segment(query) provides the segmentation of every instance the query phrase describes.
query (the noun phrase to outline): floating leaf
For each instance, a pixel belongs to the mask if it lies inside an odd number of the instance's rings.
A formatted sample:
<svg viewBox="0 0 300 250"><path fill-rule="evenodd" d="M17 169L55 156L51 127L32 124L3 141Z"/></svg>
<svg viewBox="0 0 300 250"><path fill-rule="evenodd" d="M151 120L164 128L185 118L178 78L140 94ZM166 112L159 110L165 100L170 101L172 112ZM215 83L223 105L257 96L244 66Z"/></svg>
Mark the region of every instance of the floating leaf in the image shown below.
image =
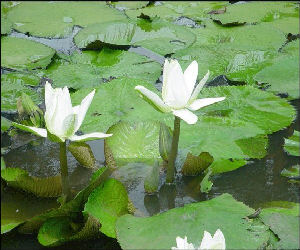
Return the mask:
<svg viewBox="0 0 300 250"><path fill-rule="evenodd" d="M50 63L52 58L55 53L55 50L40 43L21 38L11 37L2 37L1 40L2 45L1 48L1 67L19 70L30 69L28 70L39 68L44 68Z"/></svg>
<svg viewBox="0 0 300 250"><path fill-rule="evenodd" d="M83 142L72 142L68 145L68 149L80 164L84 166L89 168L93 168L95 163L95 158L93 152L91 148L87 143Z"/></svg>
<svg viewBox="0 0 300 250"><path fill-rule="evenodd" d="M139 55L135 53L126 51L109 49L105 47L100 52L92 51L83 51L82 54L74 53L70 58L70 62L57 61L50 66L44 73L44 75L53 80L53 84L58 87L62 87L67 86L75 89L97 87L102 83L120 77L130 77L134 76L134 78L144 80L154 84L159 77L161 72L161 68L160 64L151 60L144 56Z"/></svg>
<svg viewBox="0 0 300 250"><path fill-rule="evenodd" d="M157 192L159 184L159 164L157 161L151 168L146 177L144 181L144 188L146 193L152 193Z"/></svg>
<svg viewBox="0 0 300 250"><path fill-rule="evenodd" d="M289 2L260 2L249 2L241 4L233 4L228 6L223 14L213 15L212 14L211 18L218 21L224 25L233 24L256 23L266 21L271 21L278 18L282 16L295 16L299 15L297 8L295 3Z"/></svg>
<svg viewBox="0 0 300 250"><path fill-rule="evenodd" d="M273 232L278 236L280 240L275 244L274 248L279 249L299 249L300 245L299 244L299 204L295 204L294 208L290 209L291 208L266 208L262 209L262 211L259 216L264 224L268 225Z"/></svg>
<svg viewBox="0 0 300 250"><path fill-rule="evenodd" d="M210 166L214 160L214 158L207 152L202 152L197 156L195 156L190 153L188 153L185 161L181 171L182 171L183 175L188 176L193 176L198 175L200 174Z"/></svg>
<svg viewBox="0 0 300 250"><path fill-rule="evenodd" d="M9 77L9 74L1 74L1 88L2 86L1 95L1 110L4 111L15 111L17 108L17 100L22 94L26 94L30 96L34 103L40 103L40 98L38 94L33 90L29 88L26 87L22 82L23 81L17 81L13 78Z"/></svg>
<svg viewBox="0 0 300 250"><path fill-rule="evenodd" d="M130 46L128 45L140 46L151 50L159 54L163 55L175 52L177 50L188 47L195 41L195 35L188 30L187 28L159 20L154 20L151 22L147 20L140 20L136 23L132 21L124 22L114 22L98 24L93 24L79 31L74 38L75 44L80 48L85 48L91 46L97 42L119 45Z"/></svg>
<svg viewBox="0 0 300 250"><path fill-rule="evenodd" d="M297 165L293 166L288 169L284 168L281 172L281 175L289 178L299 178L300 172L300 165Z"/></svg>
<svg viewBox="0 0 300 250"><path fill-rule="evenodd" d="M45 246L49 247L58 246L66 242L76 240L87 240L92 239L99 235L100 223L96 219L89 215L84 223L74 223L70 217L57 217L51 218L45 221L39 231L38 235L38 239L39 243Z"/></svg>
<svg viewBox="0 0 300 250"><path fill-rule="evenodd" d="M284 150L290 154L291 155L296 156L300 156L300 147L299 143L300 139L300 132L295 130L292 136L287 139L285 138Z"/></svg>
<svg viewBox="0 0 300 250"><path fill-rule="evenodd" d="M114 179L109 179L91 193L85 206L83 213L88 214L96 218L101 224L100 231L106 235L110 237L115 238L115 225L117 218L127 213L128 213L128 197L127 192L123 184L118 181Z"/></svg>
<svg viewBox="0 0 300 250"><path fill-rule="evenodd" d="M213 174L215 174L232 171L240 167L244 166L247 162L246 160L242 159L234 159L236 160L230 159L220 159L216 161L215 161L211 164L210 169L212 169Z"/></svg>
<svg viewBox="0 0 300 250"><path fill-rule="evenodd" d="M139 9L145 7L150 2L148 1L115 1L111 2L112 6L117 8L118 9L123 9L121 10L128 9Z"/></svg>
<svg viewBox="0 0 300 250"><path fill-rule="evenodd" d="M22 2L11 10L8 14L8 18L13 24L13 28L22 33L30 33L30 35L40 37L47 37L58 38L65 37L71 34L73 26L78 25L82 27L85 27L90 24L95 23L100 23L104 22L125 20L127 16L115 9L108 7L105 2L57 2ZM49 17L51 17L51 22L49 22Z"/></svg>
<svg viewBox="0 0 300 250"><path fill-rule="evenodd" d="M299 65L299 56L293 56L295 57L288 56L280 57L273 61L273 64L263 69L254 76L254 78L258 83L262 83L267 84L267 90L272 92L277 93L287 94L291 99L295 99L299 98L299 69L298 71Z"/></svg>
<svg viewBox="0 0 300 250"><path fill-rule="evenodd" d="M183 237L187 236L189 242L194 244L194 246L198 247L203 236L204 230L213 233L218 229L222 231L226 240L226 248L231 249L256 249L267 242L271 233L263 223L246 221L242 218L255 211L242 203L234 200L232 196L228 194L224 194L209 201L200 202L186 205L184 207L172 209L166 212L150 217L144 218L127 215L121 217L117 220L116 229L118 241L123 249L137 249L143 246L143 249L170 249L176 245L176 237ZM249 230L249 227L253 227L253 230Z"/></svg>
<svg viewBox="0 0 300 250"><path fill-rule="evenodd" d="M1 176L8 184L8 185L34 194L41 197L58 197L61 193L61 176L56 176L44 178L40 178L31 176L29 176L28 172L22 169L18 168L7 168L1 171Z"/></svg>

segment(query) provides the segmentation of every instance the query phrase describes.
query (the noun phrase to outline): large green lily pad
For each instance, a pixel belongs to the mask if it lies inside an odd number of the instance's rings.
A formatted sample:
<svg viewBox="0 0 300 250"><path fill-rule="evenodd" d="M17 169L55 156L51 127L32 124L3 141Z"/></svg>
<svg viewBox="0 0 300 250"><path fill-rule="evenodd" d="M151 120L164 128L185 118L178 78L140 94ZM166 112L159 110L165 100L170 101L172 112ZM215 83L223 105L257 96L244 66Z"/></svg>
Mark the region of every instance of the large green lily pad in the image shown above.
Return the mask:
<svg viewBox="0 0 300 250"><path fill-rule="evenodd" d="M104 22L125 20L126 16L119 11L106 5L106 2L90 2L86 1L82 2L56 2L58 1L40 2L33 1L31 2L22 2L11 10L8 14L8 18L13 24L13 28L22 33L29 33L34 36L43 37L52 37L59 38L67 36L71 34L74 25L85 27L90 24L95 23L100 23Z"/></svg>
<svg viewBox="0 0 300 250"><path fill-rule="evenodd" d="M272 231L278 236L280 240L274 245L275 249L299 249L300 245L299 240L299 204L295 203L293 208L267 208L263 209L259 216L264 223L269 226Z"/></svg>
<svg viewBox="0 0 300 250"><path fill-rule="evenodd" d="M47 69L43 74L53 80L53 84L58 87L68 86L75 89L84 88L96 87L105 81L108 81L114 78L125 77L133 77L137 79L141 79L153 83L159 78L161 70L160 64L151 60L146 57L131 52L104 48L100 52L92 51L84 51L80 54L76 52L70 57L68 62L58 60Z"/></svg>
<svg viewBox="0 0 300 250"><path fill-rule="evenodd" d="M22 94L23 93L27 94L34 102L34 103L39 104L41 101L39 94L35 91L26 86L25 83L32 84L33 84L37 83L35 79L37 78L33 77L30 77L31 80L27 80L28 78L18 74L18 75L14 73L9 73L11 74L2 74L1 77L1 110L4 111L16 111L17 109L17 100Z"/></svg>
<svg viewBox="0 0 300 250"><path fill-rule="evenodd" d="M276 93L283 93L288 95L290 99L295 99L299 98L299 56L283 56L274 60L273 64L264 68L253 77L258 83L262 83L270 85L266 90Z"/></svg>
<svg viewBox="0 0 300 250"><path fill-rule="evenodd" d="M240 202L237 202L230 194L224 194L209 201L195 203L187 205L181 208L176 208L152 217L142 218L126 215L119 218L116 225L117 237L120 244L123 249L139 249L142 245L144 249L170 249L176 245L176 237L187 237L189 243L193 243L195 247L199 246L203 236L204 230L213 234L217 229L221 229L225 237L227 249L256 249L267 242L271 233L265 225L259 221L247 221L242 218L254 212L254 210Z"/></svg>
<svg viewBox="0 0 300 250"><path fill-rule="evenodd" d="M93 191L90 195L84 209L83 213L88 214L98 219L101 224L100 231L106 235L115 238L115 225L117 218L123 215L128 213L128 197L127 192L125 188L122 183L114 179L109 179L100 186Z"/></svg>
<svg viewBox="0 0 300 250"><path fill-rule="evenodd" d="M164 55L175 52L177 50L189 47L195 40L195 35L189 31L186 27L180 26L160 20L155 20L151 22L147 20L142 19L135 22L131 21L123 22L110 22L99 24L99 23L90 25L78 32L74 39L75 44L80 48L85 48L98 41L98 42L119 45L129 45L140 46L151 50L159 54Z"/></svg>
<svg viewBox="0 0 300 250"><path fill-rule="evenodd" d="M241 4L237 4L229 5L224 13L220 14L212 14L211 18L218 21L224 25L233 24L256 23L265 21L270 21L287 16L299 16L299 13L296 7L296 3L290 2L262 2L256 1L258 2L249 2Z"/></svg>
<svg viewBox="0 0 300 250"><path fill-rule="evenodd" d="M51 59L55 53L55 50L43 44L26 39L13 37L1 37L1 67L13 69L20 70L28 69L29 70L37 68L45 68L51 61Z"/></svg>
<svg viewBox="0 0 300 250"><path fill-rule="evenodd" d="M299 143L300 139L300 132L295 130L292 136L287 139L285 137L285 141L284 150L288 152L288 154L295 156L300 156L300 147Z"/></svg>
<svg viewBox="0 0 300 250"><path fill-rule="evenodd" d="M1 35L5 35L10 33L11 31L12 26L12 22L7 18L7 14L12 8L18 4L19 4L18 2L10 1L2 1L1 4Z"/></svg>

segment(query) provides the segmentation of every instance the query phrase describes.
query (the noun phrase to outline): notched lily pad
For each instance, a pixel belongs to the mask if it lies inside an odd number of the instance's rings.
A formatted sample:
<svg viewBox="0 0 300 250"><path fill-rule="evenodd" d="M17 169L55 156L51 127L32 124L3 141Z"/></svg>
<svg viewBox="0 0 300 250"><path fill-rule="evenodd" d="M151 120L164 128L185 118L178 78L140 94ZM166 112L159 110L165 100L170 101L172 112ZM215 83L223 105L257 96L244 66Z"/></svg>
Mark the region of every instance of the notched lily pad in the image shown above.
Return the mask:
<svg viewBox="0 0 300 250"><path fill-rule="evenodd" d="M25 69L29 70L39 68L45 68L50 63L52 58L55 53L55 50L43 44L26 39L13 37L1 37L1 67L3 67L18 70L25 70Z"/></svg>

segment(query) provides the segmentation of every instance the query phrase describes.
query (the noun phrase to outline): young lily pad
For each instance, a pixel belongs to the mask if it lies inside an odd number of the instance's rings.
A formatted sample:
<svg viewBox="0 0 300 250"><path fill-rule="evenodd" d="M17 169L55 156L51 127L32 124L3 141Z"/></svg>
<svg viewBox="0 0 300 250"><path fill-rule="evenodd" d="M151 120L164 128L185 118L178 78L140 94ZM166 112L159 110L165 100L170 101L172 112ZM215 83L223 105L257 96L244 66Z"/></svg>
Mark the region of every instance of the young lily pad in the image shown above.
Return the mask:
<svg viewBox="0 0 300 250"><path fill-rule="evenodd" d="M112 126L106 133L112 133L114 136L106 139L106 144L110 149L116 163L119 166L129 162L145 162L152 163L161 157L158 151L159 147L158 136L160 125L158 122L140 122L134 123L122 122Z"/></svg>
<svg viewBox="0 0 300 250"><path fill-rule="evenodd" d="M208 193L211 189L213 185L212 181L209 180L210 177L212 173L212 171L210 168L209 170L206 174L202 180L200 184L200 191L203 193Z"/></svg>
<svg viewBox="0 0 300 250"><path fill-rule="evenodd" d="M281 17L282 16L299 16L299 14L295 3L289 2L260 2L249 2L242 4L235 4L229 5L224 13L220 14L215 14L211 15L211 19L218 21L223 25L251 23L256 23L266 21L271 21Z"/></svg>
<svg viewBox="0 0 300 250"><path fill-rule="evenodd" d="M266 67L256 74L254 78L258 83L262 83L267 84L267 90L276 93L280 93L287 94L291 99L295 99L299 98L299 56L284 56L276 59L271 65ZM284 74L281 73L284 72Z"/></svg>
<svg viewBox="0 0 300 250"><path fill-rule="evenodd" d="M133 77L137 79L141 79L153 83L155 83L159 77L161 72L161 68L160 64L138 54L126 51L109 49L104 47L100 52L92 51L84 51L80 54L76 52L71 56L68 62L57 61L44 71L45 76L53 80L53 84L58 87L68 86L75 89L96 87L105 81L109 81L112 79L122 77Z"/></svg>
<svg viewBox="0 0 300 250"><path fill-rule="evenodd" d="M30 69L28 70L39 68L44 68L50 63L52 58L55 53L55 50L49 47L37 42L31 41L27 39L12 37L1 37L1 67L19 70Z"/></svg>
<svg viewBox="0 0 300 250"><path fill-rule="evenodd" d="M12 78L10 74L1 74L1 110L4 111L16 111L17 109L17 99L24 93L31 97L31 98L35 104L39 104L41 101L40 97L37 92L29 88L24 84L23 83L23 77L19 78L20 77L13 77Z"/></svg>
<svg viewBox="0 0 300 250"><path fill-rule="evenodd" d="M158 191L159 184L160 170L158 161L157 160L150 170L145 178L144 183L144 188L146 193L154 193Z"/></svg>
<svg viewBox="0 0 300 250"><path fill-rule="evenodd" d="M195 156L190 153L188 153L185 161L181 171L186 176L190 176L199 175L211 165L214 160L214 159L209 153L205 152L201 152L198 156Z"/></svg>
<svg viewBox="0 0 300 250"><path fill-rule="evenodd" d="M281 175L289 178L299 178L300 176L299 177L300 173L300 165L296 165L294 166L290 167L292 168L286 169L285 168L281 171Z"/></svg>
<svg viewBox="0 0 300 250"><path fill-rule="evenodd" d="M101 224L100 231L106 235L110 237L115 238L115 225L117 218L123 215L128 213L128 197L127 192L125 188L122 183L114 179L109 179L100 186L93 191L90 195L84 209L83 213L88 214L96 218Z"/></svg>
<svg viewBox="0 0 300 250"><path fill-rule="evenodd" d="M125 20L126 16L118 10L111 8L104 2L60 2L50 1L48 2L22 2L11 10L8 14L8 18L13 24L13 28L22 33L29 33L34 36L41 37L53 37L58 38L65 37L71 34L73 26L78 25L82 27L85 27L90 24L95 23L100 23L104 22ZM49 21L49 17L51 18L51 22Z"/></svg>
<svg viewBox="0 0 300 250"><path fill-rule="evenodd" d="M278 236L280 240L274 245L274 248L279 249L299 249L300 245L299 240L299 204L295 204L294 208L266 208L262 209L262 211L259 216L264 224L268 225L273 232Z"/></svg>
<svg viewBox="0 0 300 250"><path fill-rule="evenodd" d="M70 217L56 217L48 219L42 226L39 231L38 236L38 240L41 245L49 247L57 246L69 241L78 240L87 240L92 239L98 236L99 234L100 223L96 219L89 215L84 223L74 223Z"/></svg>
<svg viewBox="0 0 300 250"><path fill-rule="evenodd" d="M40 197L58 197L61 193L61 176L56 176L44 178L40 178L31 176L29 176L28 172L22 169L18 168L7 168L1 171L1 177L6 181L8 185L34 194Z"/></svg>
<svg viewBox="0 0 300 250"><path fill-rule="evenodd" d="M242 203L236 201L230 194L224 194L209 201L200 202L186 205L181 208L176 208L155 216L144 218L127 215L120 217L117 221L116 225L117 239L123 249L137 249L143 246L143 249L170 249L176 245L176 237L187 237L189 243L193 243L194 246L198 247L202 239L204 231L214 233L218 228L223 232L226 242L226 248L231 249L257 249L268 241L271 233L265 225L259 221L255 222L248 221L241 219L255 211Z"/></svg>
<svg viewBox="0 0 300 250"><path fill-rule="evenodd" d="M98 42L119 45L123 45L130 46L128 45L140 46L151 50L159 54L164 55L175 52L177 50L189 47L195 40L195 35L188 30L187 28L173 24L160 20L155 20L151 22L147 20L140 20L137 22L128 22L111 22L99 24L93 24L79 31L74 38L75 44L80 48L85 48L98 41Z"/></svg>
<svg viewBox="0 0 300 250"><path fill-rule="evenodd" d="M295 156L300 156L300 147L299 143L300 139L300 132L295 130L293 135L287 139L285 139L284 151L285 150L289 154Z"/></svg>

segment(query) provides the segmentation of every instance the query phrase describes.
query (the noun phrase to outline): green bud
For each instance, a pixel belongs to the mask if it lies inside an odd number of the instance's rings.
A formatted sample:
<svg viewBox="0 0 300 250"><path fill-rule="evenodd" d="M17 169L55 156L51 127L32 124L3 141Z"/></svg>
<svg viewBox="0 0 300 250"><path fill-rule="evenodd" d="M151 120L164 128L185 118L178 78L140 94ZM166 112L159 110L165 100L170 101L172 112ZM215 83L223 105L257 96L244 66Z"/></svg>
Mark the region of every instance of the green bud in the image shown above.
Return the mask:
<svg viewBox="0 0 300 250"><path fill-rule="evenodd" d="M153 193L158 191L159 181L159 164L157 160L156 162L149 172L148 173L144 181L144 186L145 192L149 193Z"/></svg>
<svg viewBox="0 0 300 250"><path fill-rule="evenodd" d="M17 108L19 116L19 122L22 124L29 126L40 127L44 127L44 116L43 112L32 100L27 94L23 93L22 94L17 100Z"/></svg>
<svg viewBox="0 0 300 250"><path fill-rule="evenodd" d="M83 142L71 142L68 147L68 149L80 164L88 168L93 168L95 164L95 158L93 153L90 147L87 143Z"/></svg>

